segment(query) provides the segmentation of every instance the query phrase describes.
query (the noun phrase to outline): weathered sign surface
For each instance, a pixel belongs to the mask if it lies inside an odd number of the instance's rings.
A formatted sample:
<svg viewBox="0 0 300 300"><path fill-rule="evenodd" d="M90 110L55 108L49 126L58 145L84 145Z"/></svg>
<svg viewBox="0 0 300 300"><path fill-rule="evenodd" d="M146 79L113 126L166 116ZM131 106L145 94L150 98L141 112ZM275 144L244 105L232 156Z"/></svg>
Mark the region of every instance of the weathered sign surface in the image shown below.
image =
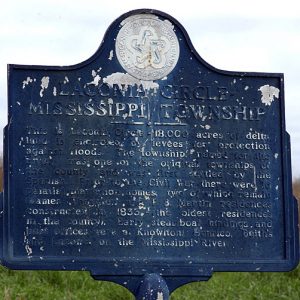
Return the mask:
<svg viewBox="0 0 300 300"><path fill-rule="evenodd" d="M95 277L116 281L134 291L137 278L148 273L157 273L164 277L172 289L186 282L211 276L213 271L243 270L256 271L283 271L292 269L298 262L297 208L291 190L289 137L285 130L283 74L231 72L216 69L202 60L193 47L183 27L171 17L158 11L138 10L122 16L111 25L99 50L89 60L74 66L62 67L9 65L9 116L5 134L5 178L3 256L2 264L15 269L37 269L90 270Z"/></svg>

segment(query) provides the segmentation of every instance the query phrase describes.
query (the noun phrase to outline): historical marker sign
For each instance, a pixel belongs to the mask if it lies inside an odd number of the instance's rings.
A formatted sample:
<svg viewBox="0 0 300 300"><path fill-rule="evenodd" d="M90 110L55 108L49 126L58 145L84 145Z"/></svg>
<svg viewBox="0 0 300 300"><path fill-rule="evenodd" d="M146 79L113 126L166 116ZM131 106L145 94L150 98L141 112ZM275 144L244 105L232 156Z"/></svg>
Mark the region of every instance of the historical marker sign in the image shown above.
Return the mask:
<svg viewBox="0 0 300 300"><path fill-rule="evenodd" d="M134 291L137 278L148 273L156 273L165 277L172 289L185 282L211 276L213 271L243 270L256 271L282 271L292 269L298 262L297 208L291 190L289 137L285 130L283 74L232 72L217 70L201 59L194 49L183 27L171 17L158 11L140 10L123 15L111 25L100 48L93 57L78 65L66 67L31 66L9 65L9 116L5 134L5 178L3 256L3 264L16 269L39 269L90 270L95 277L116 281Z"/></svg>

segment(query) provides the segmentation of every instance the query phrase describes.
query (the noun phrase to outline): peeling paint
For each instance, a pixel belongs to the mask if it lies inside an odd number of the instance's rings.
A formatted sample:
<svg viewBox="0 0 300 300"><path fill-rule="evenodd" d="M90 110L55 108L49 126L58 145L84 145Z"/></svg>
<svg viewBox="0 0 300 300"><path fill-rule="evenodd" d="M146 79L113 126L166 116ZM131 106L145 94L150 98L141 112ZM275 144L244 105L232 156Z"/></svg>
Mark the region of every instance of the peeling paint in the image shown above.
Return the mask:
<svg viewBox="0 0 300 300"><path fill-rule="evenodd" d="M53 87L53 95L56 96L57 96L57 88L55 87Z"/></svg>
<svg viewBox="0 0 300 300"><path fill-rule="evenodd" d="M279 94L280 90L277 88L273 86L267 85L263 85L265 86L262 86L258 89L262 94L261 100L263 104L270 106L273 101L274 101L274 97L277 98L279 98Z"/></svg>
<svg viewBox="0 0 300 300"><path fill-rule="evenodd" d="M157 300L163 300L163 293L162 292L158 292L157 295Z"/></svg>
<svg viewBox="0 0 300 300"><path fill-rule="evenodd" d="M32 248L29 248L31 247L27 244L25 245L25 249L26 251L28 256L30 256L32 253Z"/></svg>
<svg viewBox="0 0 300 300"><path fill-rule="evenodd" d="M208 130L212 127L211 126L207 124L205 125L200 125L200 127L205 129Z"/></svg>
<svg viewBox="0 0 300 300"><path fill-rule="evenodd" d="M29 77L27 77L27 79L23 81L23 85L22 88L24 89L28 84L33 82L33 79Z"/></svg>
<svg viewBox="0 0 300 300"><path fill-rule="evenodd" d="M109 60L113 60L112 59L114 55L114 51L112 50L111 50L108 58Z"/></svg>
<svg viewBox="0 0 300 300"><path fill-rule="evenodd" d="M98 75L96 75L93 80L93 81L90 82L86 84L88 85L93 85L98 86L101 79L102 78Z"/></svg>
<svg viewBox="0 0 300 300"><path fill-rule="evenodd" d="M89 85L93 85L98 86L101 79L100 75L98 74L99 70L95 71L96 70L92 70L92 72L93 80L90 82L86 84Z"/></svg>
<svg viewBox="0 0 300 300"><path fill-rule="evenodd" d="M48 88L50 79L48 76L44 76L41 80L41 84L40 97L43 97L44 90Z"/></svg>
<svg viewBox="0 0 300 300"><path fill-rule="evenodd" d="M142 85L143 89L147 91L151 89L153 89L156 93L156 91L159 87L159 84L155 82L148 80L147 81L138 79L132 76L127 73L123 73L117 72L103 78L103 82L108 84L112 88L114 84L118 85L120 89L124 88L126 91L128 88L128 86L136 85L138 86Z"/></svg>

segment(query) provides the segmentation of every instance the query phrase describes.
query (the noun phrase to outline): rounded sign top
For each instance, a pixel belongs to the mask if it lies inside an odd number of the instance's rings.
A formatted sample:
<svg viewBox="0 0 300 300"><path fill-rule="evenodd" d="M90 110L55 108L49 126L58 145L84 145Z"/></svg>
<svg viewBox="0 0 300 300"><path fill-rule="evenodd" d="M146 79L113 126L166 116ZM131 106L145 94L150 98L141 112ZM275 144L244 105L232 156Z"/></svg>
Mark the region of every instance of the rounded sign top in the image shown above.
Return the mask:
<svg viewBox="0 0 300 300"><path fill-rule="evenodd" d="M142 80L153 80L160 79L168 75L175 67L179 57L179 45L177 37L173 29L173 25L168 20L162 21L157 16L150 14L138 14L125 19L121 24L121 28L117 36L116 43L116 51L117 57L122 67L131 75Z"/></svg>

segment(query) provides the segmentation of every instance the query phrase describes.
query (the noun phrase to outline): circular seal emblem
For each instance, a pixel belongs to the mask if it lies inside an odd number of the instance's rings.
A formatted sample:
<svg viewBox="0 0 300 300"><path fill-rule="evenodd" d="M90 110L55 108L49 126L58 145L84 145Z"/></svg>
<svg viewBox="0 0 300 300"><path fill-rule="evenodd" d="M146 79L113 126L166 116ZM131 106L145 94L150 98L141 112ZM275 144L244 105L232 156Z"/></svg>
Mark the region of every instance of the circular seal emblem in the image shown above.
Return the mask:
<svg viewBox="0 0 300 300"><path fill-rule="evenodd" d="M177 37L173 29L173 25L168 20L162 21L157 16L149 14L142 14L129 17L121 23L121 28L117 36L116 43L116 55L121 65L128 73L136 78L144 80L154 80L162 78L169 74L175 67L179 57L179 45Z"/></svg>

